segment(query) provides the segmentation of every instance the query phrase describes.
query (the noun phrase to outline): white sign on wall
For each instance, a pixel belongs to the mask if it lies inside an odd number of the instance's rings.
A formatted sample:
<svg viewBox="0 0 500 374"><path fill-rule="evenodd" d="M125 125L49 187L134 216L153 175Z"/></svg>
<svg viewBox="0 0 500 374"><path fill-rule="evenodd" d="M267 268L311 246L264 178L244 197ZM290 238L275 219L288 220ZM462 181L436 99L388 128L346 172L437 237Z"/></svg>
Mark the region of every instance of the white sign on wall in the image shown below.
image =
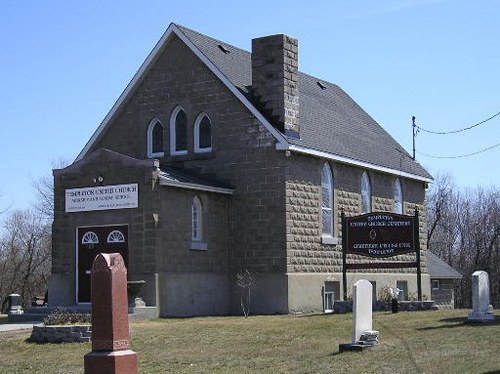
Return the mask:
<svg viewBox="0 0 500 374"><path fill-rule="evenodd" d="M77 212L118 209L138 208L138 183L133 184L127 184L103 186L90 187L70 189L66 189L65 194L65 209L66 213Z"/></svg>

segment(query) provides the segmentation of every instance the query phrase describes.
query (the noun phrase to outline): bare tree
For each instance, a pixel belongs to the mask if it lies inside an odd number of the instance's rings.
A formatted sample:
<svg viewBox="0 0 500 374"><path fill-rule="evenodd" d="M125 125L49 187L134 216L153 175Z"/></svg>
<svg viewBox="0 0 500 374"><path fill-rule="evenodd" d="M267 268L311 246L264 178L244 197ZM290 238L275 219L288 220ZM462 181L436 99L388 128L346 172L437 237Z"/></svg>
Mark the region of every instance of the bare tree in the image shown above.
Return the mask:
<svg viewBox="0 0 500 374"><path fill-rule="evenodd" d="M491 297L493 304L500 305L500 191L497 187L469 189L459 191L448 176L438 176L433 186L428 193L428 245L430 250L438 255L463 274L462 280L458 282L455 293L457 306L462 307L470 307L472 294L471 285L471 274L477 270L485 270L489 273L491 285Z"/></svg>
<svg viewBox="0 0 500 374"><path fill-rule="evenodd" d="M0 299L3 300L9 293L19 293L23 299L24 305L29 305L30 300L34 297L45 293L50 271L50 257L51 243L50 226L32 209L12 211L6 218L3 225L4 232L0 240Z"/></svg>
<svg viewBox="0 0 500 374"><path fill-rule="evenodd" d="M255 286L255 277L249 270L245 269L244 270L236 274L236 283L240 291L240 304L245 317L246 318L249 316L250 312L251 297L252 291Z"/></svg>
<svg viewBox="0 0 500 374"><path fill-rule="evenodd" d="M37 180L33 181L33 187L35 188L36 196L36 201L34 207L41 215L44 218L51 221L53 220L54 212L53 201L54 203L54 183L52 175L42 177ZM66 159L60 158L59 160L52 162L52 167L56 169L62 168L68 165L69 163Z"/></svg>

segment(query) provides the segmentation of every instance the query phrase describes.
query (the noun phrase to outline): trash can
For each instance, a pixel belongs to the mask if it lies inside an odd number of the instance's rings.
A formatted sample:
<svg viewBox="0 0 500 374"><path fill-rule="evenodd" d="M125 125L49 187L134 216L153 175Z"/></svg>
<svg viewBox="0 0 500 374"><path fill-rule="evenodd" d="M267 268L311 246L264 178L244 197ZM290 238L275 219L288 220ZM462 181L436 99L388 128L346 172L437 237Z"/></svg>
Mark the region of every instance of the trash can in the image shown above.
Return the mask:
<svg viewBox="0 0 500 374"><path fill-rule="evenodd" d="M24 312L22 306L22 299L20 295L18 294L11 294L7 296L7 308L6 310L7 314L23 314Z"/></svg>

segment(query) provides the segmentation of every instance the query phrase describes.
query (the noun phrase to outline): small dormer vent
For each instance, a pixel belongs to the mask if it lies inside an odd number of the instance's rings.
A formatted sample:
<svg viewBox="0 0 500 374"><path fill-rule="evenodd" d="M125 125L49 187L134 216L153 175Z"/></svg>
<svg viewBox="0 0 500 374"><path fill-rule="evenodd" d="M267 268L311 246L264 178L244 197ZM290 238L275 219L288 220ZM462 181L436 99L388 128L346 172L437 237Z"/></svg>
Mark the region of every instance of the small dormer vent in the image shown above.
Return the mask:
<svg viewBox="0 0 500 374"><path fill-rule="evenodd" d="M230 51L222 45L220 44L218 44L218 47L223 53L228 54L230 53Z"/></svg>

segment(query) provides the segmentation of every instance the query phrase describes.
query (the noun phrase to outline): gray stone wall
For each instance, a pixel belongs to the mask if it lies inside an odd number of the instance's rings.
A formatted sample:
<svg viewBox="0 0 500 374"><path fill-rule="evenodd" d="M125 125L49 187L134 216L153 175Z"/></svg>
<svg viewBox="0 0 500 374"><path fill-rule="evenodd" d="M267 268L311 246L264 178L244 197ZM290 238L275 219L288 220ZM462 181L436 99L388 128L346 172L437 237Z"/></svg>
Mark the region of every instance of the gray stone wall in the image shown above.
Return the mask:
<svg viewBox="0 0 500 374"><path fill-rule="evenodd" d="M123 106L107 131L94 148L104 147L139 158L146 158L146 135L147 127L152 118L158 118L164 125L164 138L165 156L162 161L170 165L186 168L234 187L228 214L230 272L236 272L244 267L256 272L282 272L286 270L286 259L284 247L285 226L284 219L284 173L285 155L275 150L275 140L269 131L265 129L204 64L178 39L174 37L146 76L138 89ZM188 155L171 157L169 146L169 122L171 113L180 104L186 112L188 125ZM212 153L194 154L193 123L200 112L206 113L212 122Z"/></svg>
<svg viewBox="0 0 500 374"><path fill-rule="evenodd" d="M76 284L75 272L76 264L76 228L88 226L124 224L129 226L129 266L128 270L131 276L136 273L156 271L155 244L154 235L150 235L155 225L153 215L154 211L153 204L155 193L152 186L153 167L125 165L121 160L111 158L106 154L102 153L90 162L81 162L73 165L66 169L54 170L54 215L52 247L52 272L59 282L52 282L50 301L51 305L60 304L73 305L76 300L75 290ZM132 183L139 183L139 208L127 209L70 213L65 212L65 189L94 186L93 178L99 175L104 176L104 184L109 185Z"/></svg>
<svg viewBox="0 0 500 374"><path fill-rule="evenodd" d="M175 35L136 89L122 105L112 122L90 151L105 148L139 159L147 158L147 128L153 118L159 119L164 127L164 150L163 165L179 167L219 181L235 190L231 196L154 185L152 171L126 165L107 159L98 159L74 173L55 173L55 210L53 257L53 271L63 279L68 279L69 298L75 299L74 291L75 241L75 227L100 224L128 224L130 232L130 269L132 278L158 273L160 282L176 282L181 293L176 301L192 303L176 309L175 313L195 315L201 307L196 304L197 293L231 289L224 295L217 295L218 307L205 297L203 307L218 314L237 310L239 301L232 278L235 273L245 268L258 275L258 288L255 293L255 311L270 313L289 311L293 300L295 310L306 310L298 294L289 295L285 292L294 283L283 274L290 273L328 274L342 272L340 208L348 215L360 214L360 177L363 169L331 162L335 180L335 208L337 244L323 244L321 238L321 170L324 160L293 153L289 156L276 150L274 137L192 52ZM92 185L91 177L104 174L106 184L139 182L140 208L106 212L64 213L64 189ZM188 126L188 154L180 156L170 156L169 124L171 114L179 104L186 111ZM421 183L402 178L405 213L412 214L415 207L419 207L421 214L421 247L425 250L425 213L423 206L425 191ZM204 205L204 236L208 248L205 252L190 249L190 219L192 199L196 193ZM393 210L392 191L393 176L370 171L373 191L373 206L375 211ZM201 154L194 153L194 121L202 111L210 118L212 125L212 152ZM163 315L171 310L172 283L159 295ZM313 276L314 290L320 290L321 279ZM290 131L299 131L298 122L291 121ZM194 276L192 282L185 283L182 273ZM313 300L316 306L321 299L319 295Z"/></svg>
<svg viewBox="0 0 500 374"><path fill-rule="evenodd" d="M337 163L330 163L334 176L335 221L337 244L323 244L321 238L321 169L325 161L301 155L292 154L286 185L286 205L288 272L325 273L342 271L341 222L341 210L344 209L346 215L351 216L361 214L360 180L363 169ZM425 190L422 183L408 180L402 178L405 214L413 215L416 206L420 213L420 243L422 251L421 259L422 271L426 272L425 252L426 248L425 238L425 216L426 212L424 208ZM369 171L372 187L372 203L373 211L393 211L394 201L392 196L394 177L390 175ZM392 257L384 261L415 261L415 254ZM395 272L416 272L415 268L391 270L387 269L371 270L365 272L382 272L386 273ZM355 255L349 255L349 262L376 262L368 258Z"/></svg>
<svg viewBox="0 0 500 374"><path fill-rule="evenodd" d="M228 270L228 222L227 217L228 199L226 195L167 187L160 187L159 218L157 229L157 257L158 271L174 273L219 273L226 274ZM200 250L193 247L191 237L191 205L196 195L201 201L203 213L203 227L202 242L207 245L206 250Z"/></svg>

